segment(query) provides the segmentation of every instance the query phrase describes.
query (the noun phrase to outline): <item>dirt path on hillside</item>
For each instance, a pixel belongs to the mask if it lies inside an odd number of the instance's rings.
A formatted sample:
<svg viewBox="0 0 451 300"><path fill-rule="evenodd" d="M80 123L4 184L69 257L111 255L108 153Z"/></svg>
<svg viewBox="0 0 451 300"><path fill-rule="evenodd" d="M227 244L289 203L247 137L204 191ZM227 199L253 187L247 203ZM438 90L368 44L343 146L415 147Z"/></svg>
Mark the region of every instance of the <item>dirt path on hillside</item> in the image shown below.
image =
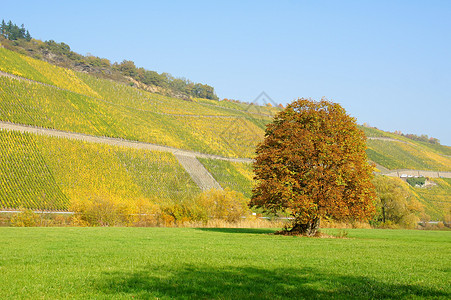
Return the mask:
<svg viewBox="0 0 451 300"><path fill-rule="evenodd" d="M420 170L411 170L401 169L399 170L389 170L389 172L385 173L383 173L383 175L395 177L400 177L411 176L418 177L420 176L432 178L451 178L451 172L434 171Z"/></svg>
<svg viewBox="0 0 451 300"><path fill-rule="evenodd" d="M116 146L126 147L138 149L144 149L152 151L170 152L175 155L197 158L205 158L223 160L233 162L248 163L252 163L253 159L243 158L229 158L216 155L208 154L192 151L179 149L171 147L156 144L125 140L124 139L105 137L101 137L84 134L63 131L51 129L29 126L0 121L0 130L10 130L54 137L71 139L84 141L94 143L106 144ZM447 178L451 178L451 172L420 170L389 170L384 168L380 168L383 174L391 176L400 176L404 174L417 176L422 175L426 177L436 178L440 177Z"/></svg>
<svg viewBox="0 0 451 300"><path fill-rule="evenodd" d="M0 121L0 129L31 133L54 137L85 141L87 142L105 144L116 146L126 147L138 149L144 149L154 151L169 152L173 154L184 156L200 158L205 158L222 160L234 162L239 162L250 163L254 160L245 158L229 158L216 155L208 154L192 151L179 149L167 146L149 143L135 141L131 141L118 138L102 137L95 136L84 134L37 127L23 125Z"/></svg>
<svg viewBox="0 0 451 300"><path fill-rule="evenodd" d="M211 189L215 189L222 190L221 186L207 169L198 161L196 157L192 157L176 154L175 155L181 166L185 169L193 180L198 186L202 191L207 191Z"/></svg>
<svg viewBox="0 0 451 300"><path fill-rule="evenodd" d="M248 163L252 163L253 159L241 158L229 158L216 155L208 154L187 150L179 149L167 146L136 141L131 141L118 138L101 137L84 134L44 128L11 123L0 121L0 129L19 131L55 137L72 139L95 143L107 144L109 145L156 151L169 152L175 155L197 158L205 158L222 160L234 162ZM451 178L451 172L444 172L417 170L390 170L381 167L382 174L390 176L401 176L401 174L412 175L422 175L427 177L436 178L438 177ZM242 118L242 116L214 115L177 114L175 114L161 112L153 112L158 114L171 116L188 117L223 118ZM74 93L75 92L52 85L40 82L0 71L0 76L10 77L14 79L27 81ZM387 137L367 137L368 140L379 140L391 142L398 142L408 144L408 142ZM114 103L103 99L87 96L96 100L136 110L140 109ZM218 106L226 109L240 111L235 109ZM202 103L206 105L217 106L212 104ZM447 155L439 154L440 155L450 157ZM259 114L257 113L250 112L254 114Z"/></svg>
<svg viewBox="0 0 451 300"><path fill-rule="evenodd" d="M409 143L405 141L399 140L393 138L385 137L367 137L367 140L377 140L393 142L398 142L406 144L410 144Z"/></svg>

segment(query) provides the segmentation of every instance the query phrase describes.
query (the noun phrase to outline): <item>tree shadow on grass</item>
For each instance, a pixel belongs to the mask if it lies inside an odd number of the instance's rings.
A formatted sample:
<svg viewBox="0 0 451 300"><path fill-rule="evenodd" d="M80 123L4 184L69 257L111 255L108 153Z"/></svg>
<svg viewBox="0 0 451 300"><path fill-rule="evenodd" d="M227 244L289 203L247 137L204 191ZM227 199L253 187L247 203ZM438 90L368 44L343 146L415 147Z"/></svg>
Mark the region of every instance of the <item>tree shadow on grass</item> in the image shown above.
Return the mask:
<svg viewBox="0 0 451 300"><path fill-rule="evenodd" d="M276 230L275 229L261 228L196 228L194 229L209 232L233 233L256 234L270 234L276 232Z"/></svg>
<svg viewBox="0 0 451 300"><path fill-rule="evenodd" d="M239 267L213 268L204 266L186 265L176 269L166 266L147 268L134 272L113 272L103 273L102 277L94 283L95 288L108 297L119 296L133 297L137 299L170 298L197 299L283 299L287 298L298 299L390 299L413 298L438 298L449 299L451 293L445 289L441 290L433 289L417 285L386 283L367 277L343 275L325 274L309 268L299 269L265 269L250 267Z"/></svg>

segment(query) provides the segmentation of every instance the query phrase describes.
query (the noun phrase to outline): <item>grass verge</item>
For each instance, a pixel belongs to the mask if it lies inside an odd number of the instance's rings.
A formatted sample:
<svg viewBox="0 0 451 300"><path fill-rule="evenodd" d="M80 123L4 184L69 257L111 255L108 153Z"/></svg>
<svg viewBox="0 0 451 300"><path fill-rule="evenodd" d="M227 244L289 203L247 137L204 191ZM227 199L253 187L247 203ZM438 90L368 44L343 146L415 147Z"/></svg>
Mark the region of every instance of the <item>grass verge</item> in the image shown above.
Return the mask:
<svg viewBox="0 0 451 300"><path fill-rule="evenodd" d="M186 228L0 228L1 243L0 252L0 291L3 298L27 299L31 298L56 299L67 298L90 299L154 299L185 298L258 299L309 298L328 299L371 298L386 299L408 298L449 299L451 295L450 281L451 241L451 232L388 230L349 229L347 239L326 239L291 237L270 235L276 230L266 229ZM322 229L326 233L332 235L339 233L336 229Z"/></svg>

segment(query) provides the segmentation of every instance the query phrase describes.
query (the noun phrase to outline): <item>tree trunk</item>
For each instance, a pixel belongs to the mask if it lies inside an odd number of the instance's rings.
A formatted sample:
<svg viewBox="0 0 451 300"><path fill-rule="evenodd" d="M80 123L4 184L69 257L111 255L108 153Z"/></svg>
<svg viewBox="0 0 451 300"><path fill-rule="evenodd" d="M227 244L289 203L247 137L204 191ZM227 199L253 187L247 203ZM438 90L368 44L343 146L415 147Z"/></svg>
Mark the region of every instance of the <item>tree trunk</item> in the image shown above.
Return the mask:
<svg viewBox="0 0 451 300"><path fill-rule="evenodd" d="M311 220L304 224L296 223L294 225L289 231L291 233L299 234L309 236L314 236L317 232L319 228L320 223L320 219L319 218L315 218Z"/></svg>

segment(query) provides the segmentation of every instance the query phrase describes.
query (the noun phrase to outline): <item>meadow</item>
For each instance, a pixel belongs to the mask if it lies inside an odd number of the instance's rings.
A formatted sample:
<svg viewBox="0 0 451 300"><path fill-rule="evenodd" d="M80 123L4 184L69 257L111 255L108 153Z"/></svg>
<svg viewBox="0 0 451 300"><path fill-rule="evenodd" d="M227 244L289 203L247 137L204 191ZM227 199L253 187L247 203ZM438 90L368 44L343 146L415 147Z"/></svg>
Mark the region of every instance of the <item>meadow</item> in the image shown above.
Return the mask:
<svg viewBox="0 0 451 300"><path fill-rule="evenodd" d="M64 298L81 299L167 299L171 298L188 299L300 299L304 298L315 299L413 299L417 298L438 299L449 299L451 295L451 251L451 231L424 231L349 229L347 239L291 237L272 235L273 229L153 228L0 228L0 287L1 297L5 299L60 299ZM334 229L322 229L332 236L339 232Z"/></svg>

